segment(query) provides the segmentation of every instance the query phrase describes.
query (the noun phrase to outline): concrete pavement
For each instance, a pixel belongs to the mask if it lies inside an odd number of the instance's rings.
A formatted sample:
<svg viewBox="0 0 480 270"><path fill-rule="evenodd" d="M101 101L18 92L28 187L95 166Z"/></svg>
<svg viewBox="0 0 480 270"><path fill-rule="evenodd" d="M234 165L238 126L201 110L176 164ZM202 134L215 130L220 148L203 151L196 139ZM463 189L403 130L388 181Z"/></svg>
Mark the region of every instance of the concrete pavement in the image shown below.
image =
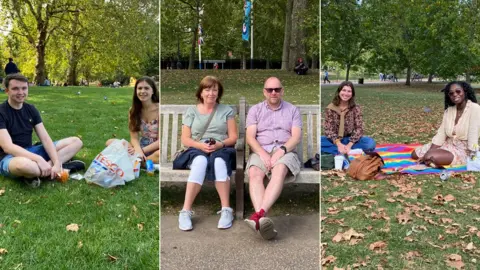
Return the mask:
<svg viewBox="0 0 480 270"><path fill-rule="evenodd" d="M161 270L173 269L177 270L186 269L296 269L307 270L311 269L318 270L320 257L319 250L319 214L302 216L279 216L271 217L279 234L273 241L264 241L259 234L255 234L243 221L235 220L233 226L226 230L220 230L216 228L219 216L193 216L193 230L188 232L178 230L178 216L168 215L161 217Z"/></svg>

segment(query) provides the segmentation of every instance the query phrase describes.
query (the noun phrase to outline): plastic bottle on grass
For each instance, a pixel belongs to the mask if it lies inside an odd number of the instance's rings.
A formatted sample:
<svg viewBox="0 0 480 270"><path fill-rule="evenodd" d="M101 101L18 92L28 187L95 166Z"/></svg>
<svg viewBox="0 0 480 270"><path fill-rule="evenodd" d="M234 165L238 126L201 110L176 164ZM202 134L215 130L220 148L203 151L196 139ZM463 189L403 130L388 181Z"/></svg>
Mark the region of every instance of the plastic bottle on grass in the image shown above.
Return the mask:
<svg viewBox="0 0 480 270"><path fill-rule="evenodd" d="M151 160L147 160L146 163L146 167L147 175L149 176L153 176L155 171L153 164L153 161Z"/></svg>

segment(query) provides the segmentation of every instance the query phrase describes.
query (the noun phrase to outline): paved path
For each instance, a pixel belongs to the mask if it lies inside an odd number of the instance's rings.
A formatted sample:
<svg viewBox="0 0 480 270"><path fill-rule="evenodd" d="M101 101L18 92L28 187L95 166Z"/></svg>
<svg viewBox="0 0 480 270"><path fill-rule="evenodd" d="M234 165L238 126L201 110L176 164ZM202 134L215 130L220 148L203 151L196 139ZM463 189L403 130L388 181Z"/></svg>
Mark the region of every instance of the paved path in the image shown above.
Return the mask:
<svg viewBox="0 0 480 270"><path fill-rule="evenodd" d="M209 216L193 217L194 230L187 232L179 231L178 226L178 216L161 216L161 270L173 269L177 270L186 269L294 269L308 270L310 269L319 270L319 214L305 216L282 216L272 217L279 235L272 241L264 241L259 234L255 234L243 221L235 221L233 227L227 230L220 230L216 228L219 216Z"/></svg>

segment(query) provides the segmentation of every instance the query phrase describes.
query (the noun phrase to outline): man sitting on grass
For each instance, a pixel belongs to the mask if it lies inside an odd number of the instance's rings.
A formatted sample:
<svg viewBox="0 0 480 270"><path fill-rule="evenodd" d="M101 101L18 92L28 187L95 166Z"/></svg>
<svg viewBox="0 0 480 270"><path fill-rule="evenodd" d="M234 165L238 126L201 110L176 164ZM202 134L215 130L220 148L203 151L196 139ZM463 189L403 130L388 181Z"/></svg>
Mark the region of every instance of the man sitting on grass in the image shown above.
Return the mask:
<svg viewBox="0 0 480 270"><path fill-rule="evenodd" d="M39 111L32 105L24 102L28 96L28 79L22 75L17 73L8 75L4 80L6 94L8 98L5 102L0 104L0 175L13 177L23 179L27 183L33 187L38 187L41 182L39 177L54 179L61 171L63 163L63 168L68 169L72 172L85 169L85 164L81 161L74 160L68 161L82 148L82 141L77 137L70 137L59 141L53 142L46 130L43 124ZM34 129L42 144L32 146L32 133Z"/></svg>

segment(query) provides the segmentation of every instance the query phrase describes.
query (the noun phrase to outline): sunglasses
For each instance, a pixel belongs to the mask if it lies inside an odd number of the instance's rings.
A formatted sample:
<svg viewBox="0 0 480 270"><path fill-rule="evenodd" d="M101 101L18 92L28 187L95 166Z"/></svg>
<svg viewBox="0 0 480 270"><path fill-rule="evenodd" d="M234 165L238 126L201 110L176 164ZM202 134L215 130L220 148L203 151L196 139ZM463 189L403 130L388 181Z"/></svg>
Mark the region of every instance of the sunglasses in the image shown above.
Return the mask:
<svg viewBox="0 0 480 270"><path fill-rule="evenodd" d="M459 95L463 92L461 91L463 90L457 89L454 91L450 91L448 94L450 97L454 95L455 94Z"/></svg>
<svg viewBox="0 0 480 270"><path fill-rule="evenodd" d="M272 93L274 90L276 93L280 93L282 89L281 87L279 88L264 88L268 93Z"/></svg>

